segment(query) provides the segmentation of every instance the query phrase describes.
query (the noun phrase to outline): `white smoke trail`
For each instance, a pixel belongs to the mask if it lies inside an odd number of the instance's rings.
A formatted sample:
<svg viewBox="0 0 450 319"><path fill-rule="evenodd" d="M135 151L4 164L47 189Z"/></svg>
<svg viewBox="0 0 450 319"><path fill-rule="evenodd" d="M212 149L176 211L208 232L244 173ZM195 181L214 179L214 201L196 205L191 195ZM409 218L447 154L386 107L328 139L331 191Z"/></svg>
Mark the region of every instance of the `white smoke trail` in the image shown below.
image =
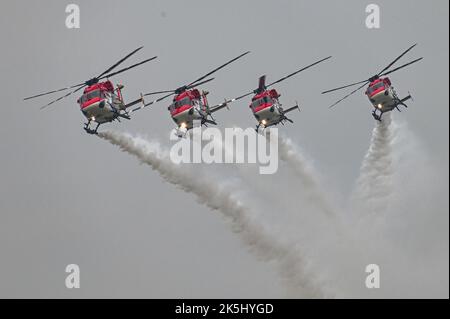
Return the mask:
<svg viewBox="0 0 450 319"><path fill-rule="evenodd" d="M135 156L141 161L160 173L165 180L186 192L195 194L199 202L213 210L217 210L230 220L233 230L241 235L245 243L261 258L265 260L276 261L279 265L279 271L288 287L292 297L309 297L313 298L322 297L329 297L316 278L308 271L305 261L294 245L289 245L276 240L261 223L257 223L248 215L248 210L240 201L233 197L231 192L205 178L191 173L188 168L172 163L167 153L163 151L159 143L151 143L141 138L116 132L104 132L97 135L113 144L119 146L121 150Z"/></svg>
<svg viewBox="0 0 450 319"><path fill-rule="evenodd" d="M307 159L303 156L301 151L294 143L291 139L283 135L278 135L278 141L279 155L281 160L287 163L299 178L300 182L304 185L304 190L310 202L318 208L322 212L331 217L336 215L331 207L327 198L323 191L321 189L318 181L317 174ZM270 136L273 132L269 131L266 136Z"/></svg>
<svg viewBox="0 0 450 319"><path fill-rule="evenodd" d="M390 195L392 191L393 157L393 143L396 133L395 124L392 119L390 112L384 115L382 122L377 122L373 130L369 149L366 154L360 169L360 175L357 180L355 189L352 195L352 202L357 205L359 211L361 208L369 213L382 213L388 208Z"/></svg>
<svg viewBox="0 0 450 319"><path fill-rule="evenodd" d="M362 250L361 264L375 263L381 266L384 288L376 292L358 289L358 285L350 285L345 289L350 296L362 296L392 298L427 298L448 295L448 165L446 175L441 172L445 166L429 157L428 151L408 128L405 122L386 117L383 123L378 123L373 131L371 145L363 162L353 198L356 211L351 215L349 231L357 243L356 248ZM355 258L354 252L348 251L353 264ZM338 286L345 287L346 283L342 282ZM349 277L342 274L336 277Z"/></svg>
<svg viewBox="0 0 450 319"><path fill-rule="evenodd" d="M384 214L373 214L362 220L353 219L351 215L345 216L350 222L344 225L344 237L341 231L332 230L338 226L320 214L295 214L299 219L291 218L293 214L305 208L295 189L284 189L298 204L291 204L290 212L279 209L276 220L283 224L280 231L274 231L274 224L255 222L252 213L234 195L236 190L230 191L200 176L193 174L192 170L172 163L158 143L150 143L141 139L118 133L109 133L102 137L119 146L156 170L168 181L187 192L197 195L198 200L214 210L218 210L231 221L232 228L241 235L244 241L259 258L278 263L280 273L291 292L290 297L325 297L362 298L437 297L448 296L448 175L439 171L435 172L436 165L427 158L427 152L400 123L393 122L388 125L375 127L370 149L362 166L360 180L368 180L370 187L377 185L370 177L375 166L367 165L368 160L388 164L378 168L386 178L379 186L386 190L389 185L394 191L387 197L377 196L391 201ZM373 263L381 266L382 289L369 290L365 286L365 266ZM272 197L257 197L261 203L270 204ZM311 269L321 277L311 276ZM276 185L269 184L273 192ZM377 192L369 191L369 197ZM364 204L374 207L370 201ZM285 241L296 243L289 246ZM295 231L290 231L289 226Z"/></svg>

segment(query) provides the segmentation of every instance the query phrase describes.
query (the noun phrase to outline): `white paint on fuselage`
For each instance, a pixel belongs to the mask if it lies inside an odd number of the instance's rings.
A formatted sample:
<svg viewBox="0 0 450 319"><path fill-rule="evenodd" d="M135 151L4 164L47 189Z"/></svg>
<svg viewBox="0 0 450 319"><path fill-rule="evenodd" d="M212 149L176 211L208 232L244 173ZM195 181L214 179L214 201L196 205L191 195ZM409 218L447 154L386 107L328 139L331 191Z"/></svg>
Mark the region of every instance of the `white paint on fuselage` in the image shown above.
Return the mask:
<svg viewBox="0 0 450 319"><path fill-rule="evenodd" d="M113 109L111 102L112 103L111 99L104 99L94 103L82 109L84 116L88 119L100 124L110 122L117 118L117 113L113 110L117 110L117 112L123 108L123 103L121 103L120 100L115 100L120 102L120 103L115 104ZM104 107L100 107L101 104Z"/></svg>
<svg viewBox="0 0 450 319"><path fill-rule="evenodd" d="M259 123L265 122L264 126L268 126L276 124L280 121L281 115L279 109L276 104L274 104L270 107L268 107L254 113L255 118L256 118Z"/></svg>
<svg viewBox="0 0 450 319"><path fill-rule="evenodd" d="M188 130L193 128L194 123L193 122L197 120L201 120L206 117L206 116L205 112L200 111L200 107L203 107L203 105L196 105L192 108L188 109L173 116L171 117L174 121L179 127L183 124L185 128L189 129ZM189 114L191 110L192 114Z"/></svg>
<svg viewBox="0 0 450 319"><path fill-rule="evenodd" d="M373 102L371 101L373 107L382 112L386 112L390 111L395 108L395 93L392 87L389 87L388 89L381 92L375 95L370 98Z"/></svg>

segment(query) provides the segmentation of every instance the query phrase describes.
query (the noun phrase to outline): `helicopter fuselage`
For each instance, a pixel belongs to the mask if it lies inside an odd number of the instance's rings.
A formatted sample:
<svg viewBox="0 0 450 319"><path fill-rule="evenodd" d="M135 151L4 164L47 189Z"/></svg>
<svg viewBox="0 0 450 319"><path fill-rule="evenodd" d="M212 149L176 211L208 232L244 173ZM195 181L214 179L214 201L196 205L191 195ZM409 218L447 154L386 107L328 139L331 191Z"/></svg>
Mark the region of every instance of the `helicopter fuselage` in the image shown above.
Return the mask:
<svg viewBox="0 0 450 319"><path fill-rule="evenodd" d="M389 78L385 78L381 79L378 79L370 83L368 88L365 93L368 97L373 107L377 110L383 113L388 112L394 109L398 104L398 99L395 91L391 84Z"/></svg>
<svg viewBox="0 0 450 319"><path fill-rule="evenodd" d="M381 118L384 113L389 112L395 109L400 110L399 105L406 107L408 106L404 103L408 100L412 98L410 94L402 99L399 98L390 81L388 77L376 79L370 83L366 91L366 95L367 95L374 108L372 115L376 120L381 121Z"/></svg>
<svg viewBox="0 0 450 319"><path fill-rule="evenodd" d="M187 130L192 129L194 125L194 121L201 121L204 125L203 121L207 119L209 107L208 102L206 98L207 92L201 92L197 89L193 89L181 93L175 96L172 104L168 108L168 109L173 120L177 125L179 129L185 129Z"/></svg>
<svg viewBox="0 0 450 319"><path fill-rule="evenodd" d="M276 90L272 89L273 90L266 90L262 92L257 94L252 98L252 102L249 106L253 114L261 127L267 127L275 125L281 122L284 118L283 113L283 109L281 104L279 100L279 96L280 96Z"/></svg>
<svg viewBox="0 0 450 319"><path fill-rule="evenodd" d="M120 88L119 86L116 90L110 80L105 82L99 83L90 86L85 89L83 95L79 98L78 103L80 104L80 108L84 116L90 121L100 124L110 122L118 118L125 107L121 94Z"/></svg>

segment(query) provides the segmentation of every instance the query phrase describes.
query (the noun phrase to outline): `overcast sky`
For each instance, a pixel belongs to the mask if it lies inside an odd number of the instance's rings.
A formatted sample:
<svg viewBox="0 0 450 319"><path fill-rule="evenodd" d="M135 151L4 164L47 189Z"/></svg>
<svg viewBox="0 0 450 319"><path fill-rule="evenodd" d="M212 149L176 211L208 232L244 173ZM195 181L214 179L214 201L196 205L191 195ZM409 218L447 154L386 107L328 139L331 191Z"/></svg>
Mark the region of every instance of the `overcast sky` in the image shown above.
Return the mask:
<svg viewBox="0 0 450 319"><path fill-rule="evenodd" d="M327 109L341 94L322 96L320 91L364 79L381 69L413 43L419 44L402 62L423 56L425 60L390 76L393 83L402 97L410 91L414 98L407 110L400 115L425 147L430 157L441 166L448 186L449 107L448 102L448 1L373 1L381 6L381 29L370 30L365 27L365 8L371 1L251 1L22 1L2 1L0 28L0 78L2 102L0 189L0 297L282 297L284 291L273 265L257 261L219 216L196 203L195 199L165 183L156 173L97 138L87 135L82 128L84 119L73 96L43 111L38 108L51 99L46 98L24 102L22 97L83 81L99 73L132 50L143 44L144 48L128 64L156 55L158 59L113 79L117 83L123 83L125 100L132 101L142 92L171 89L191 81L238 54L250 50L251 54L216 74L216 80L204 87L210 91L209 100L213 104L255 88L259 75L266 74L270 82L326 56L334 58L277 86L285 106L300 101L302 113L292 113L295 124L280 128L306 151L324 176L344 195L350 192L369 142L374 123L368 99L361 92L334 109ZM135 114L133 120L104 126L166 139L174 125L167 111L167 103L161 103ZM216 115L221 127L253 127L256 123L247 106L248 101L243 101ZM64 287L65 266L71 263L81 265L82 289L70 291ZM79 3L81 11L81 29L67 30L65 8L68 3Z"/></svg>

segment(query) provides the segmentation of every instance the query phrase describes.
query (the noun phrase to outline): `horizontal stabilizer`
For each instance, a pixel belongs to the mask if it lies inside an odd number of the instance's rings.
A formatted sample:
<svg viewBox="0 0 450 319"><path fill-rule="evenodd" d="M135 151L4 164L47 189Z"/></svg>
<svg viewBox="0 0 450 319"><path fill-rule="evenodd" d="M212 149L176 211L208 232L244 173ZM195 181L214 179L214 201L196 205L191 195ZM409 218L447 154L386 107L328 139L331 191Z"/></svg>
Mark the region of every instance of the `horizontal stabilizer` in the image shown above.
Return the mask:
<svg viewBox="0 0 450 319"><path fill-rule="evenodd" d="M285 114L297 109L300 110L299 107L298 102L296 105L283 111L283 114Z"/></svg>
<svg viewBox="0 0 450 319"><path fill-rule="evenodd" d="M142 96L140 96L142 97L125 105L125 108L128 108L135 105L139 103L144 103L144 100Z"/></svg>
<svg viewBox="0 0 450 319"><path fill-rule="evenodd" d="M408 100L413 98L411 97L413 96L409 95L407 96L401 100L402 103L408 101Z"/></svg>

